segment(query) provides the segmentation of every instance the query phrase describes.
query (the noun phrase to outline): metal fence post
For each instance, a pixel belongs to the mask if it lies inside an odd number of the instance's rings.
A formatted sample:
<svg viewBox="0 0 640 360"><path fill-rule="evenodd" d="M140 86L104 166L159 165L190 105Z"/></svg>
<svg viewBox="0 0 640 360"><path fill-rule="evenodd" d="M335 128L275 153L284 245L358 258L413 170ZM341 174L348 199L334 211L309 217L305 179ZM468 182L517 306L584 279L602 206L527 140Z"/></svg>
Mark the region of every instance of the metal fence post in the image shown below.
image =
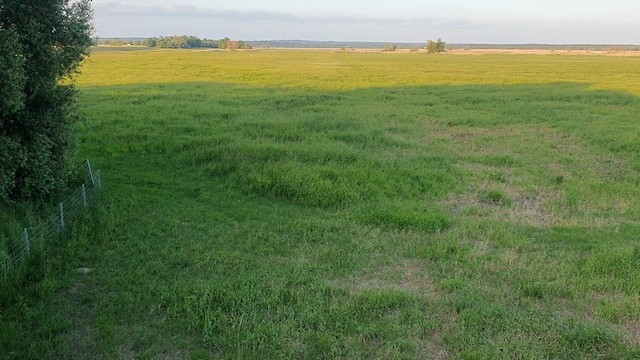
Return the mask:
<svg viewBox="0 0 640 360"><path fill-rule="evenodd" d="M28 232L27 228L24 228L24 235L25 245L27 256L30 256L30 244L29 239Z"/></svg>
<svg viewBox="0 0 640 360"><path fill-rule="evenodd" d="M30 256L31 249L30 236L33 235L36 242L46 241L47 237L52 235L51 231L55 231L56 226L60 234L66 231L66 222L69 221L71 225L83 211L79 206L79 195L76 190L69 195L69 197L59 202L59 215L53 211L38 225L34 226L31 235L27 227L23 227L23 234L24 248L21 249L20 240L16 237L15 248L12 246L7 256L0 257L0 277L6 275L11 267L18 264L23 259ZM101 173L99 169L93 170L89 160L86 160L86 165L92 182L85 180L81 186L82 194L82 199L85 211L89 208L90 202L102 192L102 184ZM67 203L69 212L65 218L65 202ZM56 220L56 216L59 216L59 224ZM84 166L82 164L77 167Z"/></svg>
<svg viewBox="0 0 640 360"><path fill-rule="evenodd" d="M60 227L61 231L63 231L65 227L64 210L64 206L62 202L60 204Z"/></svg>
<svg viewBox="0 0 640 360"><path fill-rule="evenodd" d="M88 159L86 160L87 164L88 170L92 183L93 184L95 185L95 182L91 166L90 161Z"/></svg>

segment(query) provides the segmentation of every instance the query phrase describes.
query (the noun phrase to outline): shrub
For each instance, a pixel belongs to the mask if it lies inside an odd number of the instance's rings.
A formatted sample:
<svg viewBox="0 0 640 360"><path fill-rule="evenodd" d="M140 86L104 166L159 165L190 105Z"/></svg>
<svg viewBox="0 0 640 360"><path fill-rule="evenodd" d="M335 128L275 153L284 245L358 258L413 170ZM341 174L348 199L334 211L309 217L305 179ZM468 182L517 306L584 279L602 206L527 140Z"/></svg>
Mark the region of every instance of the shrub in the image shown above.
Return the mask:
<svg viewBox="0 0 640 360"><path fill-rule="evenodd" d="M92 43L90 23L92 16L89 0L81 0L70 4L68 0L36 1L14 1L4 1L0 8L0 118L0 202L6 203L21 200L44 200L65 185L68 179L73 150L73 141L71 127L77 116L72 112L75 99L75 91L72 85L63 81L72 78Z"/></svg>
<svg viewBox="0 0 640 360"><path fill-rule="evenodd" d="M444 42L439 38L435 41L429 40L426 47L429 54L440 53L445 52L446 50L446 42Z"/></svg>

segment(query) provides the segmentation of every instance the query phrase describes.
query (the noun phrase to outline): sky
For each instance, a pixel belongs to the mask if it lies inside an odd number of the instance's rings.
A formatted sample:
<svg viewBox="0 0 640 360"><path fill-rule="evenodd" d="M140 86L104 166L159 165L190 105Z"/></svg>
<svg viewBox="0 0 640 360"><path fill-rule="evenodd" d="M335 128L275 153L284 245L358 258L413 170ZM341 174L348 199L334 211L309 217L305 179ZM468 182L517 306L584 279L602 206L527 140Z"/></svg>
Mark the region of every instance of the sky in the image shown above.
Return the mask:
<svg viewBox="0 0 640 360"><path fill-rule="evenodd" d="M640 44L640 0L439 0L326 0L320 1L294 0L236 0L232 1L204 0L94 0L96 35L100 37L138 37L190 35L215 39L225 37L240 40L274 40L287 39L337 41L424 42L428 39L440 38L451 43L469 43L622 44Z"/></svg>

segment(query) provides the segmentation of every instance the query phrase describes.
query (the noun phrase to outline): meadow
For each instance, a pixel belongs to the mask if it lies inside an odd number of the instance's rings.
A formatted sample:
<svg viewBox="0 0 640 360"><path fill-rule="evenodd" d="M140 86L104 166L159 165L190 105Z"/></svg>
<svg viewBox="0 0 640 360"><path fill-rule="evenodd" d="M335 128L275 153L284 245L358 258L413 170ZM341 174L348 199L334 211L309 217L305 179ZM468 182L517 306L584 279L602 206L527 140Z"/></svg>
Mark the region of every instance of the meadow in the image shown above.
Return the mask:
<svg viewBox="0 0 640 360"><path fill-rule="evenodd" d="M102 171L104 192L96 212L67 238L56 241L33 264L23 285L0 298L0 346L8 358L272 359L276 358L555 359L597 358L638 359L640 353L640 57L525 55L435 55L294 50L244 51L97 51L87 60L78 79L81 109L87 120L77 124L78 159L91 159ZM75 268L92 268L89 274L75 272Z"/></svg>

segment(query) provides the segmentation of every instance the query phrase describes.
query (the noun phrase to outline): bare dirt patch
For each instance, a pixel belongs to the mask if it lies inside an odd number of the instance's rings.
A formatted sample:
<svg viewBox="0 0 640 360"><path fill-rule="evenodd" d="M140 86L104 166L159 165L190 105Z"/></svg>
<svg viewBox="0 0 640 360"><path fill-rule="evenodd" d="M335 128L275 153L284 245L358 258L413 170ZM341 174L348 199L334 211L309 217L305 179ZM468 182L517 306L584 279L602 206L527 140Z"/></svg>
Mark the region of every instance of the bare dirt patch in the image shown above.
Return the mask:
<svg viewBox="0 0 640 360"><path fill-rule="evenodd" d="M97 354L98 332L94 325L94 320L92 316L92 310L90 306L92 294L92 288L86 278L87 274L79 273L75 284L65 291L57 295L61 304L65 318L70 319L71 325L70 330L62 335L61 355L63 358L78 359L91 357L90 354Z"/></svg>
<svg viewBox="0 0 640 360"><path fill-rule="evenodd" d="M632 346L636 346L640 345L640 320L635 320L633 321L629 321L622 325L623 333L623 338L626 343Z"/></svg>
<svg viewBox="0 0 640 360"><path fill-rule="evenodd" d="M439 294L436 286L433 280L422 266L418 263L414 261L405 260L401 262L385 266L363 276L350 279L342 282L342 284L347 286L350 291L357 292L372 290L394 290L437 297Z"/></svg>
<svg viewBox="0 0 640 360"><path fill-rule="evenodd" d="M450 359L454 356L449 352L448 352L444 344L443 339L442 333L438 332L434 332L429 339L415 339L414 342L419 344L420 350L417 355L420 359L443 360Z"/></svg>
<svg viewBox="0 0 640 360"><path fill-rule="evenodd" d="M522 192L512 186L504 185L500 187L508 194L511 200L511 204L505 206L501 206L484 202L480 200L479 193L485 190L494 188L496 187L488 184L482 184L461 195L457 195L444 202L444 205L449 208L451 212L462 215L480 217L489 216L520 224L541 227L547 227L557 225L561 220L549 205L550 203L561 199L561 193L556 191L550 191L543 189L533 192Z"/></svg>
<svg viewBox="0 0 640 360"><path fill-rule="evenodd" d="M623 217L611 217L603 218L602 214L624 214L634 205L629 197L605 195L585 189L583 193L572 194L573 200L565 191L564 182L569 181L575 183L585 178L595 179L605 184L611 181L630 181L634 173L625 161L602 153L584 144L578 139L543 125L521 127L482 128L476 127L433 127L428 137L448 141L455 154L460 157L458 167L472 174L468 192L456 194L441 203L453 213L479 217L488 216L525 225L544 227L563 225L586 225L590 226L614 224L623 221ZM508 195L508 201L497 205L481 201L481 194L488 191L499 191Z"/></svg>

